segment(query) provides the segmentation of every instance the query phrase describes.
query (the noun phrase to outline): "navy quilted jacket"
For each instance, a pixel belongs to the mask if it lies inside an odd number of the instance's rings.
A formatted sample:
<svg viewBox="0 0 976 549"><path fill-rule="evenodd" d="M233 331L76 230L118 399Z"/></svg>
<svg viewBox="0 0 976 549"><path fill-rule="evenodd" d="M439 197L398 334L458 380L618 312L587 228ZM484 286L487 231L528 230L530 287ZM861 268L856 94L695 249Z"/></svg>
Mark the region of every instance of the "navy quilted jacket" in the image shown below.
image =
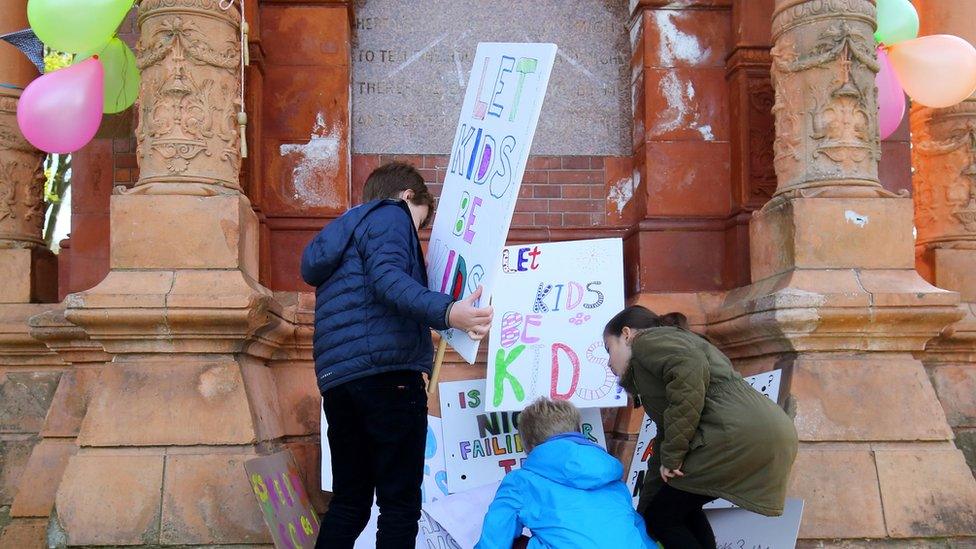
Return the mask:
<svg viewBox="0 0 976 549"><path fill-rule="evenodd" d="M433 350L430 328L446 329L446 315L452 299L448 295L428 289L422 249L407 206L403 201L379 200L357 206L329 224L307 246L302 256L301 273L305 282L317 288L313 348L318 385L321 392L349 381L387 371L404 370L431 372Z"/></svg>

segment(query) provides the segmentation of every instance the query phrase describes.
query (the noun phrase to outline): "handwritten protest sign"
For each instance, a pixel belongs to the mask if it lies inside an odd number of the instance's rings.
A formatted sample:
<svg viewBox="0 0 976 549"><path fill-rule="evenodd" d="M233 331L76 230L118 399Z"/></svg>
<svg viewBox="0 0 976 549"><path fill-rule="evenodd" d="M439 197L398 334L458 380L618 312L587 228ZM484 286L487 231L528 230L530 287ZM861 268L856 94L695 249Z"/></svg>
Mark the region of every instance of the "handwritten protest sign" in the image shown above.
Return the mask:
<svg viewBox="0 0 976 549"><path fill-rule="evenodd" d="M439 388L448 489L451 494L499 481L510 471L520 467L526 454L518 429L520 412L488 412L485 408L485 379L440 383ZM584 409L582 413L583 420L581 431L587 438L605 448L605 435L599 409Z"/></svg>
<svg viewBox="0 0 976 549"><path fill-rule="evenodd" d="M279 549L295 549L314 548L319 528L318 518L310 503L297 467L291 452L286 450L275 454L246 461L244 467L266 523L271 533L275 547Z"/></svg>
<svg viewBox="0 0 976 549"><path fill-rule="evenodd" d="M767 517L741 509L706 510L706 514L715 534L718 549L794 549L797 541L804 505L802 500L787 498L783 515L779 517Z"/></svg>
<svg viewBox="0 0 976 549"><path fill-rule="evenodd" d="M634 507L636 508L648 469L648 463L654 452L653 441L657 434L656 424L644 413L635 451L631 461L627 481L627 485L632 494Z"/></svg>
<svg viewBox="0 0 976 549"><path fill-rule="evenodd" d="M503 250L499 292L493 298L495 313L489 337L488 384L487 410L521 410L539 396L571 401L580 408L624 406L627 400L610 368L602 337L605 324L624 307L623 254L620 238L509 246Z"/></svg>
<svg viewBox="0 0 976 549"><path fill-rule="evenodd" d="M641 429L638 435L638 440L627 477L627 484L632 494L635 508L638 502L646 474L657 474L657 471L648 473L648 461L653 455L653 441L657 433L656 424L644 413ZM774 402L778 402L782 370L774 370L769 372L743 378L751 386ZM723 499L718 499L706 505L705 509L723 509L736 507L735 505Z"/></svg>
<svg viewBox="0 0 976 549"><path fill-rule="evenodd" d="M494 291L502 248L505 243L557 49L554 44L518 43L479 43L465 94L431 236L428 257L429 287L459 299L475 291L480 284L485 288L480 301L486 303ZM451 329L442 333L443 337L469 364L474 362L479 343L469 338L465 332Z"/></svg>

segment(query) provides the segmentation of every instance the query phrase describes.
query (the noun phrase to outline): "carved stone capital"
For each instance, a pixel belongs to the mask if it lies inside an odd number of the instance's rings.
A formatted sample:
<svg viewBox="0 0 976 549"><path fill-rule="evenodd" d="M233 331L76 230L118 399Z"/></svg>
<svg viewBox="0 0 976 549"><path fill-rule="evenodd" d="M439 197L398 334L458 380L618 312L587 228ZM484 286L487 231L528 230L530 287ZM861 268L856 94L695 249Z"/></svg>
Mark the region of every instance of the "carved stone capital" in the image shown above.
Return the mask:
<svg viewBox="0 0 976 549"><path fill-rule="evenodd" d="M137 46L137 62L142 73L137 134L140 180L132 192L147 194L183 194L206 195L236 193L240 191L239 177L241 162L237 113L241 110L240 93L240 15L236 8L222 9L218 0L145 0L139 7L140 40Z"/></svg>
<svg viewBox="0 0 976 549"><path fill-rule="evenodd" d="M44 180L43 169L44 154L28 143L19 130L16 120L16 109L19 93L0 89L0 248L43 247L44 206L43 193Z"/></svg>
<svg viewBox="0 0 976 549"><path fill-rule="evenodd" d="M914 171L913 179L917 244L924 247L976 248L976 95L963 102L950 108L936 109L915 105L911 112L911 128L913 137L912 160Z"/></svg>
<svg viewBox="0 0 976 549"><path fill-rule="evenodd" d="M778 183L776 195L783 198L824 196L857 197L895 196L883 190L879 182L877 166L880 155L875 84L875 75L879 67L874 48L875 5L869 0L778 0L773 22L772 79L776 95L773 110L776 120L774 160Z"/></svg>

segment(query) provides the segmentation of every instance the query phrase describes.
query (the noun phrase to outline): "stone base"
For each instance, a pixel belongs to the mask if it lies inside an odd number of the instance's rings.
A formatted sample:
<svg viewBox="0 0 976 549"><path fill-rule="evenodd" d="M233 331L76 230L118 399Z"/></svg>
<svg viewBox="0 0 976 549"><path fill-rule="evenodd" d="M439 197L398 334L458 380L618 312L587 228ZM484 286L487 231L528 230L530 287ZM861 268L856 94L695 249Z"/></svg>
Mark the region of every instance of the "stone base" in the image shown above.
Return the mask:
<svg viewBox="0 0 976 549"><path fill-rule="evenodd" d="M108 364L103 369L94 388L78 439L80 446L87 447L137 446L244 445L281 437L283 433L279 416L274 381L267 366L248 361L238 362L232 357L219 355L211 359L184 357L167 359L162 357Z"/></svg>
<svg viewBox="0 0 976 549"><path fill-rule="evenodd" d="M0 278L3 282L0 286L0 303L52 303L58 301L58 258L48 248L26 248L0 249Z"/></svg>
<svg viewBox="0 0 976 549"><path fill-rule="evenodd" d="M243 468L243 462L257 456L253 447L198 447L184 450L155 448L142 450L129 449L84 450L70 460L57 494L56 511L51 527L53 534L65 540L68 546L109 545L191 545L269 543L270 537Z"/></svg>
<svg viewBox="0 0 976 549"><path fill-rule="evenodd" d="M733 358L802 351L917 351L949 325L963 317L957 293L936 288L921 278L914 269L911 200L897 198L863 199L791 199L756 213L750 227L752 285L730 291L722 308L709 315L709 332Z"/></svg>
<svg viewBox="0 0 976 549"><path fill-rule="evenodd" d="M111 200L111 266L112 270L127 269L239 269L252 279L258 278L258 221L247 198L241 194L217 196L169 196L124 194L113 196Z"/></svg>
<svg viewBox="0 0 976 549"><path fill-rule="evenodd" d="M708 333L747 374L781 367L784 371L782 390L789 392L801 446L793 472L791 495L806 500L800 537L808 540L950 538L976 533L976 483L961 453L952 444L953 433L921 362L912 356L964 315L957 293L934 288L914 271L910 199L849 199L817 198L788 200L758 212L750 225L753 285L729 292L724 306L708 315Z"/></svg>
<svg viewBox="0 0 976 549"><path fill-rule="evenodd" d="M15 519L3 529L0 535L0 547L4 548L19 549L47 549L48 545L46 539L47 519Z"/></svg>

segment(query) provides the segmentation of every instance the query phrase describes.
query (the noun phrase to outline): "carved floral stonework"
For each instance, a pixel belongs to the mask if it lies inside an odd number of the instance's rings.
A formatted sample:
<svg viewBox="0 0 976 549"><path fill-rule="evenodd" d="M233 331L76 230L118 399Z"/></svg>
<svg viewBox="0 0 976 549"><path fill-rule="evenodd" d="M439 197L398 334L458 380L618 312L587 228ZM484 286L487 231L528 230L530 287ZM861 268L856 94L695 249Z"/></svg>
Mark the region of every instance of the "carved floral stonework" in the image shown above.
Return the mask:
<svg viewBox="0 0 976 549"><path fill-rule="evenodd" d="M958 105L943 109L914 106L911 115L911 128L913 136L912 160L915 172L913 178L917 236L917 244L923 246L956 247L976 247L976 96Z"/></svg>
<svg viewBox="0 0 976 549"><path fill-rule="evenodd" d="M774 101L774 92L769 78L759 78L748 81L749 107L748 113L749 127L749 154L750 168L749 173L751 197L760 199L764 202L774 195L777 185L774 161L773 147L775 139L775 122L772 112Z"/></svg>
<svg viewBox="0 0 976 549"><path fill-rule="evenodd" d="M139 105L139 122L136 133L140 166L140 180L133 192L168 194L217 194L238 191L241 162L237 114L240 110L240 69L239 14L234 7L224 10L217 2L208 0L154 0L141 2L139 18L141 35L137 48L137 62L143 76Z"/></svg>
<svg viewBox="0 0 976 549"><path fill-rule="evenodd" d="M19 131L16 120L17 97L12 95L0 95L0 248L43 246L44 203L43 198L43 164L44 154L29 144Z"/></svg>
<svg viewBox="0 0 976 549"><path fill-rule="evenodd" d="M775 132L773 113L774 93L770 78L771 55L768 47L736 47L726 63L734 113L732 123L734 138L732 150L734 156L732 175L741 205L750 210L758 209L772 197L776 189L776 175L773 166L773 148Z"/></svg>
<svg viewBox="0 0 976 549"><path fill-rule="evenodd" d="M776 196L890 196L878 182L877 163L880 157L880 142L878 134L875 77L879 67L874 48L874 4L867 0L778 0L774 17L772 58L773 108L776 130L773 148L773 162L778 181Z"/></svg>

